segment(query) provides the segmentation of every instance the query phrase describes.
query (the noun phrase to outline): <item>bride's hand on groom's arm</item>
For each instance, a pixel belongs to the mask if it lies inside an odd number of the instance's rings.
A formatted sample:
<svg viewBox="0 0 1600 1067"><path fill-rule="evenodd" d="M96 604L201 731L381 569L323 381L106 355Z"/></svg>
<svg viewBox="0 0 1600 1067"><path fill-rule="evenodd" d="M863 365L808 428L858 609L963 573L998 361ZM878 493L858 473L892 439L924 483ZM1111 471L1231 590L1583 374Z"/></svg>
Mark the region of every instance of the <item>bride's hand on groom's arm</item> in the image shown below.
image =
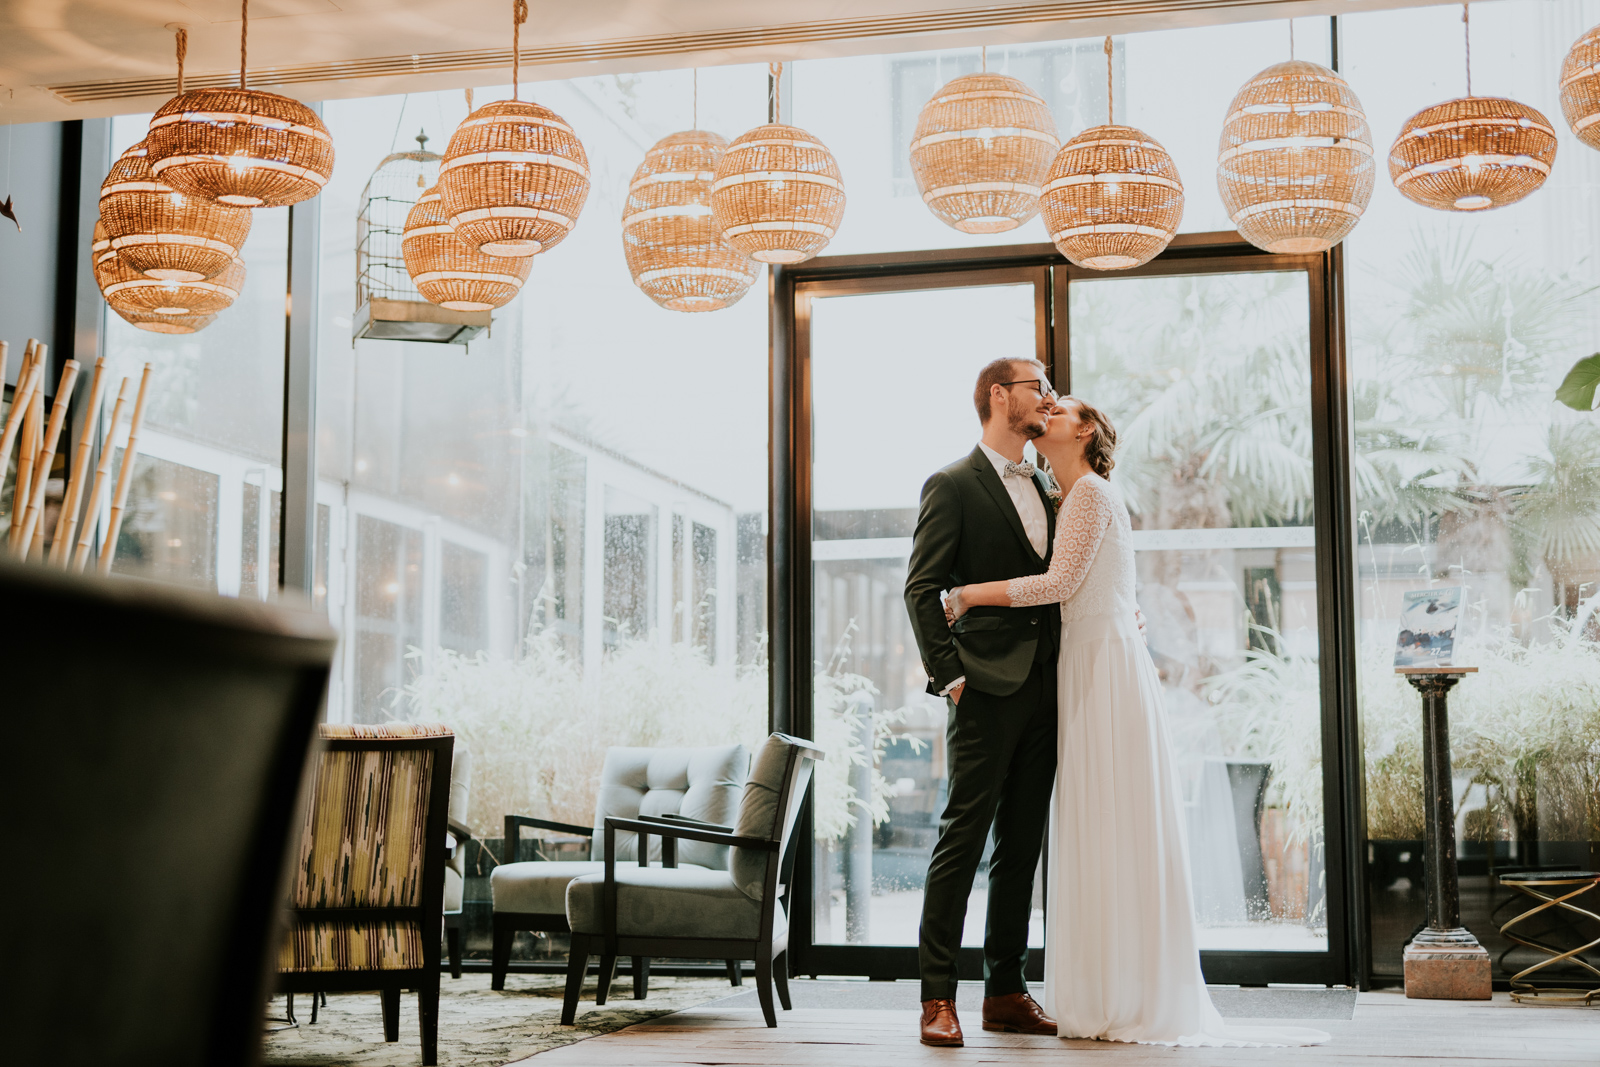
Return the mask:
<svg viewBox="0 0 1600 1067"><path fill-rule="evenodd" d="M963 587L958 586L950 590L946 595L944 603L944 611L947 623L952 626L954 622L965 614L968 609L961 596Z"/></svg>

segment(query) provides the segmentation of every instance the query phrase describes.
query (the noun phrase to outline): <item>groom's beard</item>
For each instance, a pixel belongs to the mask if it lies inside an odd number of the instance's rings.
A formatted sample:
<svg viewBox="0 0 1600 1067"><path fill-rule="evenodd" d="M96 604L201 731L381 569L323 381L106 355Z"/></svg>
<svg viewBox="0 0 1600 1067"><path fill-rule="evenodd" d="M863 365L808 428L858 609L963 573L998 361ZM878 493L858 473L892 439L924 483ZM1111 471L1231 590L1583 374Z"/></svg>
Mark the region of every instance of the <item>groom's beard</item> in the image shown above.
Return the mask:
<svg viewBox="0 0 1600 1067"><path fill-rule="evenodd" d="M1030 439L1035 439L1043 436L1047 429L1049 417L1036 411L1032 412L1013 411L1009 415L1008 422L1012 431Z"/></svg>

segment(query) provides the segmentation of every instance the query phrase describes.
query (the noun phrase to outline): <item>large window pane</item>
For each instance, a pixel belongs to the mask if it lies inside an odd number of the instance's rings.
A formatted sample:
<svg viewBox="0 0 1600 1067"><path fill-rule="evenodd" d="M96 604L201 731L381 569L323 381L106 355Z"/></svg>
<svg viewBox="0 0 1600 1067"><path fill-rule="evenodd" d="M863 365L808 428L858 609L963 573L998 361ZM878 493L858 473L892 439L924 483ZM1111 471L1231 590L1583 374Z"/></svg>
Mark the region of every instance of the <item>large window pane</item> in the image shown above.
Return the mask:
<svg viewBox="0 0 1600 1067"><path fill-rule="evenodd" d="M1146 617L1148 646L1160 673L1186 811L1196 915L1203 949L1323 951L1327 946L1326 887L1323 866L1316 546L1311 513L1312 472L1308 278L1299 272L1076 281L1069 287L1073 391L1103 409L1117 426L1121 443L1114 476L1132 511L1140 608Z"/></svg>
<svg viewBox="0 0 1600 1067"><path fill-rule="evenodd" d="M1559 64L1571 42L1596 21L1594 5L1562 0L1473 6L1474 82L1543 110L1562 132L1561 154L1545 187L1519 204L1477 215L1418 210L1381 180L1361 226L1347 242L1361 708L1366 770L1367 870L1375 971L1399 976L1402 947L1423 915L1420 699L1391 670L1402 596L1410 590L1459 584L1464 596L1454 662L1480 668L1451 692L1450 709L1463 921L1488 948L1501 979L1543 957L1502 940L1497 927L1513 910L1496 875L1530 867L1595 869L1600 857L1600 655L1593 615L1600 569L1600 422L1555 403L1554 390L1574 361L1600 348L1599 156L1565 135L1557 93ZM1460 91L1460 55L1444 49L1418 51L1408 43L1460 35L1460 8L1436 7L1354 15L1342 20L1348 72L1377 130L1395 130L1417 106Z"/></svg>
<svg viewBox="0 0 1600 1067"><path fill-rule="evenodd" d="M343 695L330 703L332 717L359 720L394 716L449 723L474 757L468 821L496 850L506 812L591 824L601 762L609 745L759 745L767 730L763 551L760 544L766 500L767 334L764 281L742 303L712 314L688 315L661 310L635 288L627 274L617 227L629 177L655 139L690 125L694 104L691 72L685 71L542 83L522 90L569 120L585 144L594 185L572 236L537 259L522 291L468 347L354 338L356 223L362 188L389 154L413 148L420 128L439 151L467 110L460 92L331 102L324 114L340 150L340 166L322 197L321 376L318 399L320 500L330 506L330 613L344 633ZM764 120L765 67L702 70L699 122L731 138ZM470 950L488 950L486 879L467 886ZM479 88L480 104L510 92Z"/></svg>
<svg viewBox="0 0 1600 1067"><path fill-rule="evenodd" d="M816 298L810 307L813 414L813 604L816 737L825 744L848 745L846 760L818 765L816 792L814 936L818 943L916 945L925 876L947 790L945 700L931 696L902 598L921 485L932 472L970 452L980 432L970 395L978 370L992 358L1035 356L1035 292L1032 284ZM987 893L986 864L969 900L963 943L982 945ZM1036 886L1032 944L1041 944L1042 899ZM882 405L892 395L893 414Z"/></svg>

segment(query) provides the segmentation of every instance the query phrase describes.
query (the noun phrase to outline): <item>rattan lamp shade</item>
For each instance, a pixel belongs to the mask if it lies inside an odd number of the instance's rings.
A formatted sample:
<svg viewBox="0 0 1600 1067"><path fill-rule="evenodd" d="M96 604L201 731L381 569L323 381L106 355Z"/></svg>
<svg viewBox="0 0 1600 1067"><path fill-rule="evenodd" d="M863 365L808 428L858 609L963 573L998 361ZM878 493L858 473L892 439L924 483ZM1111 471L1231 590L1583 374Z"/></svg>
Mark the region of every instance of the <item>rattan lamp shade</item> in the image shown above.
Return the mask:
<svg viewBox="0 0 1600 1067"><path fill-rule="evenodd" d="M1161 252L1174 237L1183 215L1184 195L1181 180L1169 154L1158 142L1134 127L1107 125L1090 129L1069 140L1059 152L1048 175L1041 199L1041 211L1052 242L1075 265L1098 270L1128 269L1142 265Z"/></svg>
<svg viewBox="0 0 1600 1067"><path fill-rule="evenodd" d="M166 315L113 308L120 317L139 329L154 333L170 335L184 335L196 333L210 325L217 317L216 313L201 315Z"/></svg>
<svg viewBox="0 0 1600 1067"><path fill-rule="evenodd" d="M495 257L476 252L460 240L450 228L438 190L434 188L424 192L407 216L401 247L407 270L421 295L433 304L456 311L484 311L501 307L515 297L531 271L532 257Z"/></svg>
<svg viewBox="0 0 1600 1067"><path fill-rule="evenodd" d="M251 227L251 211L180 193L153 177L144 142L126 151L113 165L102 186L98 209L112 247L129 267L160 280L195 281L215 277L238 258Z"/></svg>
<svg viewBox="0 0 1600 1067"><path fill-rule="evenodd" d="M331 176L335 157L331 137L316 112L294 99L268 92L239 88L197 89L173 97L154 115L146 141L154 177L182 193L238 207L273 207L298 203L318 194Z"/></svg>
<svg viewBox="0 0 1600 1067"><path fill-rule="evenodd" d="M108 304L119 312L137 312L161 315L207 315L226 309L237 297L244 283L246 272L242 261L236 261L213 279L187 282L163 281L150 278L128 266L118 255L96 264L96 279Z"/></svg>
<svg viewBox="0 0 1600 1067"><path fill-rule="evenodd" d="M965 233L994 233L1010 230L1037 215L1043 185L1059 146L1054 120L1044 100L1016 78L989 72L960 76L945 85L923 106L910 148L911 167L924 202L941 221Z"/></svg>
<svg viewBox="0 0 1600 1067"><path fill-rule="evenodd" d="M819 140L801 128L780 124L767 124L746 132L729 145L715 171L711 199L714 222L729 245L760 263L794 264L812 258L829 243L843 218L846 202L842 176L832 153Z"/></svg>
<svg viewBox="0 0 1600 1067"><path fill-rule="evenodd" d="M756 280L756 268L749 258L726 242L713 221L710 200L714 173L728 144L724 138L712 131L692 130L670 134L651 147L632 177L623 211L622 232L625 257L634 283L657 304L675 312L716 311L736 303Z"/></svg>
<svg viewBox="0 0 1600 1067"><path fill-rule="evenodd" d="M1273 253L1303 254L1322 252L1342 240L1354 229L1371 198L1376 170L1370 131L1359 101L1347 83L1333 70L1307 61L1294 60L1270 66L1250 79L1233 99L1220 139L1217 176L1220 195L1240 235L1258 247Z"/></svg>
<svg viewBox="0 0 1600 1067"><path fill-rule="evenodd" d="M1408 120L1390 150L1389 171L1397 189L1414 202L1440 210L1473 211L1503 206L1519 201L1538 189L1549 175L1558 143L1549 121L1538 110L1510 99L1470 96L1428 107Z"/></svg>
<svg viewBox="0 0 1600 1067"><path fill-rule="evenodd" d="M554 247L571 232L585 203L590 187L588 160L582 144L570 126L556 113L535 103L511 100L491 103L471 113L453 133L441 164L438 188L451 227L470 249L501 258L531 256Z"/></svg>
<svg viewBox="0 0 1600 1067"><path fill-rule="evenodd" d="M1560 77L1560 97L1564 116L1573 134L1590 147L1600 149L1600 26L1596 26L1581 36L1565 58Z"/></svg>

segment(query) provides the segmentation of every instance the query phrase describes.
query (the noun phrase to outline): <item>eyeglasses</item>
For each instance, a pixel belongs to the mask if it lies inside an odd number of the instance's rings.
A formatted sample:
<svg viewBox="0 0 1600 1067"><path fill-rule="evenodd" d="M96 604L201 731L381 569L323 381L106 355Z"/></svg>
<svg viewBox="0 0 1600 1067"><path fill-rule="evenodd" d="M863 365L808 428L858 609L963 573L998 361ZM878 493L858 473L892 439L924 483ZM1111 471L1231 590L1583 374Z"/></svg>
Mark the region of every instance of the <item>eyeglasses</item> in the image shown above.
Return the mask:
<svg viewBox="0 0 1600 1067"><path fill-rule="evenodd" d="M1027 385L1033 387L1041 398L1054 401L1059 399L1058 395L1048 382L1041 379L1023 379L1013 381L998 383L1003 386L1008 387L1015 385Z"/></svg>

